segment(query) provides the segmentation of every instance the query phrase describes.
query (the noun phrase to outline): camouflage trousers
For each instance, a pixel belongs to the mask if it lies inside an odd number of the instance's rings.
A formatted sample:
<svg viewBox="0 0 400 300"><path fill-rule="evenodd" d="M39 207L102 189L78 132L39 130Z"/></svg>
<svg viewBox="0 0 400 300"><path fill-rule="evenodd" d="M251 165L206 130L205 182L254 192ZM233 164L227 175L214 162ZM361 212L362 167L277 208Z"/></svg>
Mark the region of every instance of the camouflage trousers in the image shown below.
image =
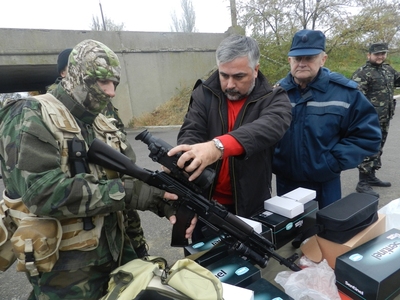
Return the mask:
<svg viewBox="0 0 400 300"><path fill-rule="evenodd" d="M363 162L359 165L358 166L359 172L365 174L370 174L374 171L380 169L382 165L381 161L381 157L383 153L383 148L385 143L387 139L389 127L389 122L381 122L380 125L381 130L382 134L382 138L379 152L375 155L367 157L364 158Z"/></svg>
<svg viewBox="0 0 400 300"><path fill-rule="evenodd" d="M146 245L146 241L144 235L143 229L141 226L141 222L140 217L137 211L138 210L128 210L126 213L127 220L125 226L126 232L132 244L135 249L139 248L142 246Z"/></svg>
<svg viewBox="0 0 400 300"><path fill-rule="evenodd" d="M41 273L37 276L32 277L27 272L27 276L33 288L28 300L57 300L66 299L97 300L106 294L110 278L109 275L118 266L117 262L112 261L98 266L90 266L75 270L61 271L56 271ZM124 244L124 253L121 265L137 258L137 257L129 242Z"/></svg>

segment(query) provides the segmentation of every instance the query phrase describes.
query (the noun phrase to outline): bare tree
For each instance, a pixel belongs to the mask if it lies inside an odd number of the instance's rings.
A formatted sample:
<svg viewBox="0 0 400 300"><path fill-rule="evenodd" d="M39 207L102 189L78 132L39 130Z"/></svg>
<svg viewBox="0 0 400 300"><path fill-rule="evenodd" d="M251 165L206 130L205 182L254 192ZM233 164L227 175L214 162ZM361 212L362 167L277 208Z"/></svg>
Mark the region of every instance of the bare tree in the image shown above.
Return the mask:
<svg viewBox="0 0 400 300"><path fill-rule="evenodd" d="M106 17L104 19L105 30L108 31L123 31L125 26L124 23L118 24L115 23L110 19ZM90 26L91 30L96 31L104 31L104 29L103 22L100 21L98 16L92 16L92 22Z"/></svg>
<svg viewBox="0 0 400 300"><path fill-rule="evenodd" d="M366 45L378 41L386 42L400 47L400 5L397 1L377 0L359 0L359 4L362 8L359 14L358 14L349 22L349 26L362 33L363 34L358 36L358 41Z"/></svg>
<svg viewBox="0 0 400 300"><path fill-rule="evenodd" d="M278 44L283 40L287 40L288 36L292 36L294 32L300 29L319 29L328 31L333 22L336 22L341 19L345 19L350 13L345 9L351 6L355 0L301 0L297 1L289 0L241 0L238 5L239 9L239 16L240 24L247 29L251 30L252 34L258 36L267 37L274 36L275 40Z"/></svg>
<svg viewBox="0 0 400 300"><path fill-rule="evenodd" d="M171 14L172 22L171 31L176 32L194 32L196 31L195 26L195 22L196 18L194 9L191 0L181 0L181 6L183 13L182 17L179 20L175 11Z"/></svg>
<svg viewBox="0 0 400 300"><path fill-rule="evenodd" d="M380 41L389 42L392 51L400 51L400 5L398 0L269 0L235 0L238 14L238 22L241 27L245 28L247 33L258 40L263 58L260 62L262 70L273 79L283 77L288 71L287 56L294 33L301 29L317 29L323 31L327 38L326 52L333 58L338 62L358 59L360 52L365 51L367 45L373 42ZM340 66L341 70L346 70L346 64ZM333 63L334 59L330 59L328 63Z"/></svg>

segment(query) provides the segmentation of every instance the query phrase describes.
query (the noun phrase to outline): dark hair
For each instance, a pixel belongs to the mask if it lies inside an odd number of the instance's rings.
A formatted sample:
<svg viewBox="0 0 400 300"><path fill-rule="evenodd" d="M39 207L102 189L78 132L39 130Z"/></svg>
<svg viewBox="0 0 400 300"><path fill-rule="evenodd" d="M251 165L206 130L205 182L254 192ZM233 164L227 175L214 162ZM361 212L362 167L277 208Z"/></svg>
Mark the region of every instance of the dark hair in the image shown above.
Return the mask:
<svg viewBox="0 0 400 300"><path fill-rule="evenodd" d="M66 67L68 63L68 59L70 54L72 50L72 48L67 48L60 52L57 59L57 71L59 75L63 69Z"/></svg>

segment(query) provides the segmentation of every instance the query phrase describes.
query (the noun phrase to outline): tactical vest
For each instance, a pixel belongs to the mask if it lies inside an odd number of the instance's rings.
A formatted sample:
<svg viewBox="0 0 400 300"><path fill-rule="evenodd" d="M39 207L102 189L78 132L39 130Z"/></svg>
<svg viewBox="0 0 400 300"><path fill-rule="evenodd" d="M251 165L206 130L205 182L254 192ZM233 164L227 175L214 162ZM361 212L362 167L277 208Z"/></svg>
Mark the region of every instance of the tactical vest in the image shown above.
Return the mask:
<svg viewBox="0 0 400 300"><path fill-rule="evenodd" d="M59 255L58 251L68 251L72 250L89 251L98 247L100 237L104 221L104 215L92 217L94 228L90 230L83 230L83 218L72 218L60 220L48 217L41 217L31 214L20 198L11 200L3 191L3 199L0 204L0 219L4 220L3 224L7 225L8 238L12 233L11 242L18 261L17 271L28 271L33 277L40 272L50 272L57 260ZM52 133L58 144L61 157L61 170L71 178L71 168L69 164L68 141L76 137L84 141L80 128L71 113L60 101L50 94L34 96L41 104L43 121ZM117 150L125 149L126 145L121 141L118 129L103 115L99 114L94 121L93 127L96 137ZM91 173L100 178L116 178L118 174L104 169L92 164L88 164ZM118 213L118 225L123 230L123 225L122 213ZM112 253L114 258L120 253ZM89 145L84 143L87 151ZM0 227L0 238L1 236L1 225ZM2 269L0 260L0 270Z"/></svg>

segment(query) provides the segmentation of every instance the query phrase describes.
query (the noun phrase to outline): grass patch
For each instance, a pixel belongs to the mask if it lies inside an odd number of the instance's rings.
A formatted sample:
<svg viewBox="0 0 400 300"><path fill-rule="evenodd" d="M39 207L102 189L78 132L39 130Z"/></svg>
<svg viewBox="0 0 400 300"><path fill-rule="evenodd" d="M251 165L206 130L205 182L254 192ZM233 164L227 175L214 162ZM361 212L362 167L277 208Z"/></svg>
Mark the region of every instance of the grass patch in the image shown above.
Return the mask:
<svg viewBox="0 0 400 300"><path fill-rule="evenodd" d="M186 113L192 90L191 86L178 90L177 95L174 96L169 100L158 107L152 112L143 114L137 118L133 118L129 124L129 127L134 128L134 127L155 126L180 125L183 123L183 120Z"/></svg>

